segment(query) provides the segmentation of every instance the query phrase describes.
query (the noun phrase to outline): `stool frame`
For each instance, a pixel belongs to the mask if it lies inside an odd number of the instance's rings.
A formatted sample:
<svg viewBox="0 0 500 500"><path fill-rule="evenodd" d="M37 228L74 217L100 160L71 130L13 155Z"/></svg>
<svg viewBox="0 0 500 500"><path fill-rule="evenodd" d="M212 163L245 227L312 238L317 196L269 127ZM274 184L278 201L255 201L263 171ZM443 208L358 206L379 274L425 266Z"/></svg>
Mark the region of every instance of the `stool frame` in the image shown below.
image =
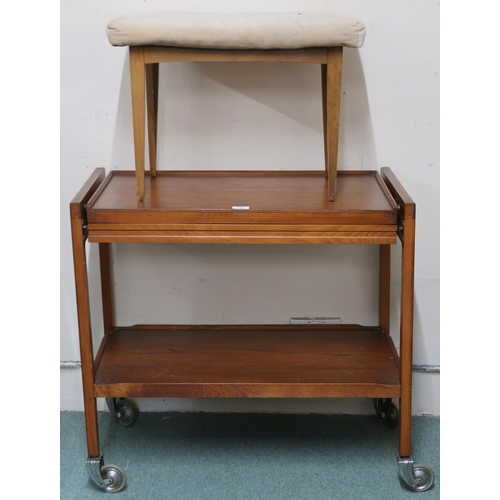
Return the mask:
<svg viewBox="0 0 500 500"><path fill-rule="evenodd" d="M156 177L157 165L158 99L159 63L172 62L277 62L321 64L321 82L322 92L325 169L328 180L329 201L335 201L336 193L342 71L343 46L319 48L313 48L278 50L221 50L181 48L154 46L129 46L135 163L137 199L144 200L146 113L147 113L148 144L150 175Z"/></svg>

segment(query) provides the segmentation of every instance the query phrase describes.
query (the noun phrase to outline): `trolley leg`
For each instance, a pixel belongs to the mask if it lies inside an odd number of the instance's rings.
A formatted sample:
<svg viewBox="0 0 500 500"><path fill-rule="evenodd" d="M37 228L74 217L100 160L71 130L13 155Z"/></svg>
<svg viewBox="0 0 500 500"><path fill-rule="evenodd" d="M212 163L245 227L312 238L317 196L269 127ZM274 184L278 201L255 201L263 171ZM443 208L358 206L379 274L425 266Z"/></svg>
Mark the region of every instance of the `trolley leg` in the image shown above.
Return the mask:
<svg viewBox="0 0 500 500"><path fill-rule="evenodd" d="M88 287L88 281L85 246L85 237L82 219L72 218L72 238L77 304L78 321L82 370L84 404L88 452L89 457L99 457L99 444L96 400L93 395L94 377L94 363Z"/></svg>
<svg viewBox="0 0 500 500"><path fill-rule="evenodd" d="M420 492L425 491L432 487L435 479L432 469L425 465L414 465L411 455L411 411L412 389L412 367L414 284L415 221L415 217L407 217L403 223L403 233L401 301L401 363L400 367L401 373L400 426L400 452L397 458L400 477L411 490Z"/></svg>
<svg viewBox="0 0 500 500"><path fill-rule="evenodd" d="M399 439L400 457L411 457L411 413L412 391L412 367L413 345L413 315L414 293L414 263L415 241L415 218L405 218L404 223L404 232L402 242L402 266L401 289L400 338L400 371L401 387L400 410L400 432Z"/></svg>
<svg viewBox="0 0 500 500"><path fill-rule="evenodd" d="M379 245L379 325L381 330L390 333L390 275L391 246L385 244L383 245Z"/></svg>
<svg viewBox="0 0 500 500"><path fill-rule="evenodd" d="M428 466L422 465L414 465L411 455L411 419L412 385L413 328L414 286L415 234L416 209L415 204L389 168L385 167L381 169L381 176L398 205L398 234L402 244L401 304L400 319L400 380L401 386L400 411L399 452L397 458L400 477L412 491L426 491L434 484L434 474Z"/></svg>
<svg viewBox="0 0 500 500"><path fill-rule="evenodd" d="M126 476L124 471L116 465L104 465L103 455L99 450L99 443L96 399L93 392L94 384L95 362L93 352L87 267L85 243L87 238L86 227L86 204L104 180L105 170L97 168L70 204L72 240L79 334L81 359L88 456L86 460L86 466L91 480L106 492L118 492L126 487ZM106 332L110 331L114 324L111 289L110 260L109 245L104 245L100 247L101 271L101 283L103 295L104 324Z"/></svg>
<svg viewBox="0 0 500 500"><path fill-rule="evenodd" d="M110 244L108 243L99 243L99 251L100 273L101 289L103 313L104 334L106 335L113 330L115 325L114 316L114 303L112 279L112 270Z"/></svg>

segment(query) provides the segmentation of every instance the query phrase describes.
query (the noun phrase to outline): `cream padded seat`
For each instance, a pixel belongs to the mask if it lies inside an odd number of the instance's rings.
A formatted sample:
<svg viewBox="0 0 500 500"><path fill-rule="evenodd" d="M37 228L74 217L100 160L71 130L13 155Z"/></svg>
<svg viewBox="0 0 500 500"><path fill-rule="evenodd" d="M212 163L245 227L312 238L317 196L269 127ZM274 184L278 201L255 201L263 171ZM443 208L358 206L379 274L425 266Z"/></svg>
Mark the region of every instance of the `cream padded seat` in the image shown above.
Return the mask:
<svg viewBox="0 0 500 500"><path fill-rule="evenodd" d="M297 49L301 48L342 46L354 48L360 48L363 44L365 33L365 26L360 20L342 16L329 12L248 13L223 13L173 12L158 11L160 12L144 12L125 15L111 20L107 26L107 35L110 43L115 46L134 46L147 45L210 49Z"/></svg>

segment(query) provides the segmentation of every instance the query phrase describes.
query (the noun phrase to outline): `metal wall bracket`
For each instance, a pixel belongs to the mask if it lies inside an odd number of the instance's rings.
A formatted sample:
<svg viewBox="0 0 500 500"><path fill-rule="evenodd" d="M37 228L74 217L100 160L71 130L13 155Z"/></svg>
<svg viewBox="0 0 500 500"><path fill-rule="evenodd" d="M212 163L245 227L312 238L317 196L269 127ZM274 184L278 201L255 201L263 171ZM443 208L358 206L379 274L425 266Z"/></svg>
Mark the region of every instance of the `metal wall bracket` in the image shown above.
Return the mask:
<svg viewBox="0 0 500 500"><path fill-rule="evenodd" d="M82 231L84 239L85 242L88 238L88 234L87 215L87 203L85 203L83 207L82 226Z"/></svg>
<svg viewBox="0 0 500 500"><path fill-rule="evenodd" d="M398 205L397 220L397 235L398 235L400 239L402 244L404 243L404 228L405 222L403 218L403 214L400 205Z"/></svg>

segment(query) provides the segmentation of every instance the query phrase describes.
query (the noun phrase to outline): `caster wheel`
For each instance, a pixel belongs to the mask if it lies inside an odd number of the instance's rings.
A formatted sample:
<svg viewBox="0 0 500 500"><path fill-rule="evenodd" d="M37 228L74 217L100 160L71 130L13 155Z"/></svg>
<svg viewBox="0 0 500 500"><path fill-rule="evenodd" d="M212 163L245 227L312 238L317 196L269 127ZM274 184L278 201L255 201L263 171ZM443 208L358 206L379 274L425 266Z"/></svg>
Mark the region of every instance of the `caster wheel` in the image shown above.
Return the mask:
<svg viewBox="0 0 500 500"><path fill-rule="evenodd" d="M116 417L119 424L126 427L131 426L135 422L138 417L139 411L136 405L131 400L127 399L119 399L115 405Z"/></svg>
<svg viewBox="0 0 500 500"><path fill-rule="evenodd" d="M382 403L380 407L380 414L385 425L390 428L397 428L399 421L399 414L397 406L391 401L387 401Z"/></svg>
<svg viewBox="0 0 500 500"><path fill-rule="evenodd" d="M381 407L383 400L380 398L373 398L373 402L377 417L381 417Z"/></svg>
<svg viewBox="0 0 500 500"><path fill-rule="evenodd" d="M121 491L125 488L126 484L126 475L124 471L119 467L115 465L103 465L100 470L103 482L104 482L102 489L107 492L113 493Z"/></svg>
<svg viewBox="0 0 500 500"><path fill-rule="evenodd" d="M435 477L433 471L428 467L424 465L418 464L413 466L413 472L414 480L413 484L408 486L410 489L417 492L422 492L427 490L431 488L434 483Z"/></svg>

